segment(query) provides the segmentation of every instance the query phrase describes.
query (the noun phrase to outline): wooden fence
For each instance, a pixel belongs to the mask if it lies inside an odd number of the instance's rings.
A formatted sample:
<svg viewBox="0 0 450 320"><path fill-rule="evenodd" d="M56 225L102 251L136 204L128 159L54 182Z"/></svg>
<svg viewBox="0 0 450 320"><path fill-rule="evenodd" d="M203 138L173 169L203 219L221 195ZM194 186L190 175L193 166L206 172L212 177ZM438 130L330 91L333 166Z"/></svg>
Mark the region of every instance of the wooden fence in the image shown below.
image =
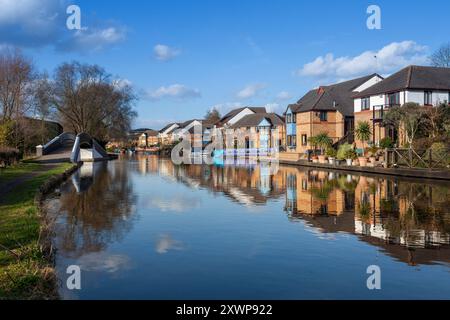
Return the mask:
<svg viewBox="0 0 450 320"><path fill-rule="evenodd" d="M418 150L410 149L392 148L394 149L385 149L385 167L395 167L418 168L436 169L449 168L450 166L449 150L442 152L437 152L431 149L419 151Z"/></svg>

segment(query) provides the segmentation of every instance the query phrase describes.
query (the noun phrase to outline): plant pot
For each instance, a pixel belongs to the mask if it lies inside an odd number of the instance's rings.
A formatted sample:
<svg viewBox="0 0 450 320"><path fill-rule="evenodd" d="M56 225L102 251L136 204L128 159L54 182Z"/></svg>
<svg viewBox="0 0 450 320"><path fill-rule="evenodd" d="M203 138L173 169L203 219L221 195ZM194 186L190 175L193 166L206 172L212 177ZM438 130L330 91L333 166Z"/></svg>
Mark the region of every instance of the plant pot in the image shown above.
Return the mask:
<svg viewBox="0 0 450 320"><path fill-rule="evenodd" d="M370 157L369 159L372 164L375 164L376 162L376 157Z"/></svg>
<svg viewBox="0 0 450 320"><path fill-rule="evenodd" d="M362 167L366 167L367 165L367 158L365 157L358 157L359 165Z"/></svg>
<svg viewBox="0 0 450 320"><path fill-rule="evenodd" d="M326 164L326 156L322 155L320 155L319 157L318 155L319 161L319 163L322 164Z"/></svg>
<svg viewBox="0 0 450 320"><path fill-rule="evenodd" d="M329 157L328 160L329 164L332 165L336 165L336 159L332 157Z"/></svg>
<svg viewBox="0 0 450 320"><path fill-rule="evenodd" d="M313 158L312 161L314 163L319 163L319 159L317 158Z"/></svg>
<svg viewBox="0 0 450 320"><path fill-rule="evenodd" d="M351 159L346 159L346 162L347 166L352 166L352 164L353 160Z"/></svg>

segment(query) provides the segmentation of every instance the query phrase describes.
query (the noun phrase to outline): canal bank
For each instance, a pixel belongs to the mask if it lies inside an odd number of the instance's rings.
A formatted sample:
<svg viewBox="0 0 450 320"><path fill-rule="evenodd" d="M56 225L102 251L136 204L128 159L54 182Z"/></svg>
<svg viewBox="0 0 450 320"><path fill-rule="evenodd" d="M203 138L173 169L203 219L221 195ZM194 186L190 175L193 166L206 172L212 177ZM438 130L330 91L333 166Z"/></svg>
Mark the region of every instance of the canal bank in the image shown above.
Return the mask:
<svg viewBox="0 0 450 320"><path fill-rule="evenodd" d="M0 174L0 184L5 191L0 198L0 299L54 299L58 298L56 278L54 271L54 258L50 235L51 226L43 206L46 196L66 180L78 169L80 165L64 164L55 164L49 165L34 163L22 163L15 167L3 169Z"/></svg>
<svg viewBox="0 0 450 320"><path fill-rule="evenodd" d="M304 160L294 161L280 160L279 163L287 165L330 170L334 170L350 172L354 172L362 174L383 175L394 176L408 178L420 178L432 180L446 180L450 181L450 170L433 170L425 169L403 168L393 168L371 167L350 166L342 165L337 165L314 163Z"/></svg>

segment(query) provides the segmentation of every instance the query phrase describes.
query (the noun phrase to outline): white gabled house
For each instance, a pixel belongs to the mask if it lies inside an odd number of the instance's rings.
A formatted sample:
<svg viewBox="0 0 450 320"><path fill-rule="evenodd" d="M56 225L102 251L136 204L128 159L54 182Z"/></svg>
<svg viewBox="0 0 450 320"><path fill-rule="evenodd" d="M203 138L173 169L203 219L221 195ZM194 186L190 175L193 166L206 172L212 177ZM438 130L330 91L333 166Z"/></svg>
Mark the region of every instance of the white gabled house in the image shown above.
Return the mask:
<svg viewBox="0 0 450 320"><path fill-rule="evenodd" d="M389 137L394 141L398 140L399 128L395 128L390 126L383 126L383 118L385 111L394 106L398 106L408 103L416 103L422 106L426 106L433 107L450 101L450 68L431 67L419 66L408 66L380 82L354 95L354 103L355 125L361 121L369 121L372 127L372 143L377 144L385 137ZM358 149L362 147L362 141L356 141Z"/></svg>

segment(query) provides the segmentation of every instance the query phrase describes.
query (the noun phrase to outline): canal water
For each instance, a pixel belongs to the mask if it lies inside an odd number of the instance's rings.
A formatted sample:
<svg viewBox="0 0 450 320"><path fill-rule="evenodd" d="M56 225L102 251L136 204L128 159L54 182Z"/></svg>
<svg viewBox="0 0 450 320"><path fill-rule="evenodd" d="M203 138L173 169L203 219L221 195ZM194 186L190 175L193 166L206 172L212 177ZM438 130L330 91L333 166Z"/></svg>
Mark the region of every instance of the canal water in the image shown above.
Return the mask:
<svg viewBox="0 0 450 320"><path fill-rule="evenodd" d="M85 164L59 191L47 204L55 222L54 245L57 250L56 266L62 297L66 299L392 299L450 299L450 184L405 180L377 176L365 176L281 165L276 172L264 165L245 164L212 166L202 165L176 166L168 159L142 155L105 163ZM69 276L67 268L73 264L81 268L81 290L68 290L66 283ZM379 266L381 290L368 290L368 266Z"/></svg>

